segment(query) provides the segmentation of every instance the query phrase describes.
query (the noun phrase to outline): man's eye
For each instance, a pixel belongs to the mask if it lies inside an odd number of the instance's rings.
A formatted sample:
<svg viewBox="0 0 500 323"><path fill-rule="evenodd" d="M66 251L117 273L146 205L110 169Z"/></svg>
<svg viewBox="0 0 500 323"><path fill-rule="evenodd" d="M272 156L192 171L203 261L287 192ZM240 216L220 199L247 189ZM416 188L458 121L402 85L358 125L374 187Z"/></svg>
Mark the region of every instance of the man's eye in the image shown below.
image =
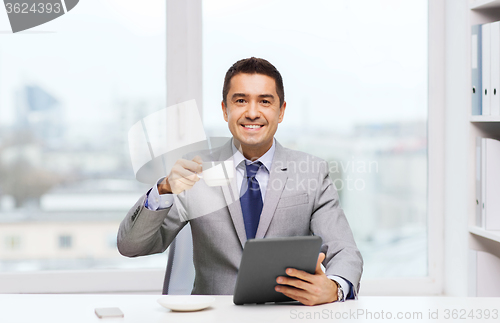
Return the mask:
<svg viewBox="0 0 500 323"><path fill-rule="evenodd" d="M266 104L270 104L271 102L267 100L262 100L262 103Z"/></svg>
<svg viewBox="0 0 500 323"><path fill-rule="evenodd" d="M245 102L244 99L239 99L235 101L238 103L244 103Z"/></svg>

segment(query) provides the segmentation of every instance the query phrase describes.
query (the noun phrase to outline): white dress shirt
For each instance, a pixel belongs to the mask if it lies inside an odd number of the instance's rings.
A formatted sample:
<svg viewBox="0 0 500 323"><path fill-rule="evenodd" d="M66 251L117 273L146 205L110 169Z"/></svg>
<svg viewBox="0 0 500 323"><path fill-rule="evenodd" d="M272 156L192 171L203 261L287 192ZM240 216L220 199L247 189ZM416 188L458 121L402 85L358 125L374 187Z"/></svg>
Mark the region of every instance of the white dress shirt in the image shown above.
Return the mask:
<svg viewBox="0 0 500 323"><path fill-rule="evenodd" d="M245 192L240 191L243 186L243 181L246 176L246 164L250 164L255 163L260 161L265 167L260 167L257 172L255 176L259 184L263 202L265 201L265 197L270 174L268 169L271 169L272 162L274 157L275 149L275 141L273 140L272 147L262 156L253 162L245 158L241 152L232 144L233 154L233 160L236 170L236 178L239 192L240 196Z"/></svg>

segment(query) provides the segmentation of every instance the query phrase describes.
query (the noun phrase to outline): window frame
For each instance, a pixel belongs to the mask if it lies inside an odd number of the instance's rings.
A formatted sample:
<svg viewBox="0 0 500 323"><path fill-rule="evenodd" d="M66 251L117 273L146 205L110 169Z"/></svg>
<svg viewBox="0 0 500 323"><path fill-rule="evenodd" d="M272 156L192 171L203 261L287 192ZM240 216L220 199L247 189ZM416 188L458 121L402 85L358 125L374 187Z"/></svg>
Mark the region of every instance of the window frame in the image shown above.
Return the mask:
<svg viewBox="0 0 500 323"><path fill-rule="evenodd" d="M360 295L397 296L442 295L444 283L444 215L445 180L444 176L445 164L445 59L445 0L428 1L428 118L427 135L428 151L427 162L428 168L427 177L427 229L428 273L427 277L380 279L367 279L361 281Z"/></svg>

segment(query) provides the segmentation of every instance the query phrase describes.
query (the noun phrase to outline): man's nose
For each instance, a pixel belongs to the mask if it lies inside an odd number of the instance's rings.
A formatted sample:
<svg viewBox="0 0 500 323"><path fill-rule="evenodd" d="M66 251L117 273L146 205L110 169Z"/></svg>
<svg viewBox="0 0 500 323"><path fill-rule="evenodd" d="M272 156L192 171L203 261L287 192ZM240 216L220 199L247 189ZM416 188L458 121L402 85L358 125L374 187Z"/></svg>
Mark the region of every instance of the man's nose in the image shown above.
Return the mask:
<svg viewBox="0 0 500 323"><path fill-rule="evenodd" d="M248 106L246 113L246 118L251 119L249 120L254 120L260 117L260 113L258 103L256 102L250 102L250 103Z"/></svg>

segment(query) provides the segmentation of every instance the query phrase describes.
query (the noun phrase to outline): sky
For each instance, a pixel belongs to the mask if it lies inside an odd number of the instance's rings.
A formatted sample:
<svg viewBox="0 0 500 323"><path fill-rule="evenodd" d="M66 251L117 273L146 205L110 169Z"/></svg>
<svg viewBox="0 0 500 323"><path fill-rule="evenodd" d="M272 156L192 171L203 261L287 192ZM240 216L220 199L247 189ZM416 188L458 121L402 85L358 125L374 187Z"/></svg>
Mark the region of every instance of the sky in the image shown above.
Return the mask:
<svg viewBox="0 0 500 323"><path fill-rule="evenodd" d="M278 68L284 80L287 109L284 120L280 127L297 128L306 125L344 132L350 132L353 126L359 123L395 122L419 119L424 121L427 116L427 1L375 0L350 1L346 0L307 1L293 0L253 1L210 0L203 2L203 11L204 121L220 128L224 127L220 112L221 91L224 75L228 68L239 59L253 56L265 58Z"/></svg>
<svg viewBox="0 0 500 323"><path fill-rule="evenodd" d="M328 0L324 1L282 0L267 1L257 0L203 0L203 116L205 124L212 128L227 128L220 110L222 81L226 70L238 59L253 56L266 58L279 69L284 79L287 110L282 127L292 128L311 126L348 133L355 124L427 119L427 1L377 0ZM65 122L84 133L90 127L114 121L117 100L147 100L161 105L166 103L165 60L165 2L161 0L134 1L128 0L84 0L64 16L21 34L11 34L6 12L0 9L0 125L14 122L15 94L23 84L37 83L62 102Z"/></svg>
<svg viewBox="0 0 500 323"><path fill-rule="evenodd" d="M116 111L113 105L118 100L149 100L164 103L166 90L165 69L166 42L165 2L158 0L133 1L123 0L87 0L79 2L75 8L63 16L50 22L18 34L6 33L10 28L5 10L0 10L0 83L0 124L11 124L14 120L15 94L23 84L36 83L62 102L65 121L87 133L89 127L94 127L100 123L112 122Z"/></svg>

